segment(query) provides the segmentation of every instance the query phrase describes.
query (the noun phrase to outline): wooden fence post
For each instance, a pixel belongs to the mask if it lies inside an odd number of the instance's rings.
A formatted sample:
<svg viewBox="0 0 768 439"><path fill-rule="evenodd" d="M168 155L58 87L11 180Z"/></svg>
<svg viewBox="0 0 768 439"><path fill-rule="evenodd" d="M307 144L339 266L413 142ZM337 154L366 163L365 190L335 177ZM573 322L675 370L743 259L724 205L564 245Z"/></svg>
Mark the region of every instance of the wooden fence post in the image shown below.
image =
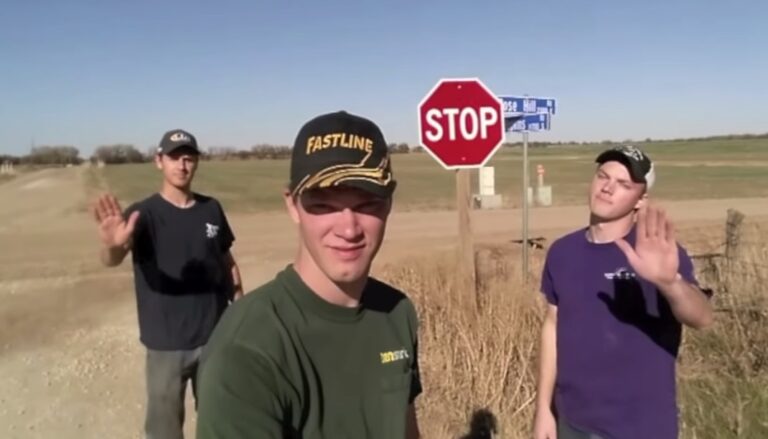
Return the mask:
<svg viewBox="0 0 768 439"><path fill-rule="evenodd" d="M725 277L726 285L730 286L738 274L738 270L741 257L741 239L743 222L745 218L744 214L732 208L727 210L726 232L725 255Z"/></svg>

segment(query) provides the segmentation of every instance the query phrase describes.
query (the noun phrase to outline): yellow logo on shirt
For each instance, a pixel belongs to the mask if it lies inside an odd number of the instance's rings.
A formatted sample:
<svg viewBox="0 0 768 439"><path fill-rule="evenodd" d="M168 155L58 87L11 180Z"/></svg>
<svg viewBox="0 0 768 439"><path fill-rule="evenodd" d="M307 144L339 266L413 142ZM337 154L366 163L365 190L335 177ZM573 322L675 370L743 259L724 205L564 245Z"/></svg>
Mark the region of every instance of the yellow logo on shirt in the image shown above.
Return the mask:
<svg viewBox="0 0 768 439"><path fill-rule="evenodd" d="M385 364L397 361L408 359L409 357L408 353L406 349L399 349L401 350L385 352L380 353L381 361L382 364Z"/></svg>

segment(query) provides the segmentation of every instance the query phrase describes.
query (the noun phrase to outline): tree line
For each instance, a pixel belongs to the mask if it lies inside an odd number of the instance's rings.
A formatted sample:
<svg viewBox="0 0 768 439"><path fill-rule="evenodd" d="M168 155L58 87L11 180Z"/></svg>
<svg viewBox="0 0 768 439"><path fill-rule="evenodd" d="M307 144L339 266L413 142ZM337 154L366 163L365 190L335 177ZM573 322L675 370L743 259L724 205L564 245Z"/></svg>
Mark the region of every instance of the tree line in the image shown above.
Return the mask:
<svg viewBox="0 0 768 439"><path fill-rule="evenodd" d="M156 152L156 147L151 147L143 152L129 144L114 144L98 146L89 158L81 157L79 149L71 145L39 146L32 147L29 154L21 156L0 154L0 163L9 162L15 165L50 165L55 166L78 165L88 160L94 163L101 162L108 164L143 163L153 160ZM256 144L246 150L227 146L212 146L202 150L202 160L276 160L289 158L292 150L289 145ZM599 142L543 141L529 142L529 147L534 148L553 146L571 145L575 146L600 144L670 142L725 140L768 139L768 133L761 134L738 134L691 138L662 139L626 140L619 142L604 140ZM412 146L405 142L388 144L389 151L394 154L421 153L425 150L420 146ZM522 142L506 142L502 146L507 148L522 147Z"/></svg>
<svg viewBox="0 0 768 439"><path fill-rule="evenodd" d="M90 157L86 159L81 157L78 148L71 146L43 146L33 147L29 154L22 156L0 155L0 163L9 162L18 165L26 164L35 165L78 165L87 160L93 163L101 162L108 164L142 163L152 161L156 153L156 147L152 147L143 152L129 144L101 145L95 149ZM292 147L285 145L257 144L248 149L239 149L234 147L218 146L209 147L201 151L201 159L206 160L273 160L290 158ZM391 153L404 153L421 151L421 147L411 148L407 143L393 144L387 145Z"/></svg>
<svg viewBox="0 0 768 439"><path fill-rule="evenodd" d="M0 163L9 162L15 165L78 165L83 161L77 148L73 146L38 146L31 149L29 154L22 156L16 156L5 154L0 155Z"/></svg>

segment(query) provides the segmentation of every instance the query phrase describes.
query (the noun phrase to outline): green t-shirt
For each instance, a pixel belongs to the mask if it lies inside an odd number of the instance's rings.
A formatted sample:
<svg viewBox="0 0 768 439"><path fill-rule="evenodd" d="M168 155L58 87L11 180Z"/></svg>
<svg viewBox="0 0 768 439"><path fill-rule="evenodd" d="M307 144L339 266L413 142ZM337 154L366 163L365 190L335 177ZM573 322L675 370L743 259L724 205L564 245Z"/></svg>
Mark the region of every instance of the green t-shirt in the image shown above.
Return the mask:
<svg viewBox="0 0 768 439"><path fill-rule="evenodd" d="M405 437L407 408L421 391L417 352L417 318L414 306L403 293L371 277L363 293L360 308L344 308L326 302L309 289L292 267L288 266L275 279L243 297L230 307L219 322L204 352L199 374L197 439L291 438L314 439L401 439Z"/></svg>

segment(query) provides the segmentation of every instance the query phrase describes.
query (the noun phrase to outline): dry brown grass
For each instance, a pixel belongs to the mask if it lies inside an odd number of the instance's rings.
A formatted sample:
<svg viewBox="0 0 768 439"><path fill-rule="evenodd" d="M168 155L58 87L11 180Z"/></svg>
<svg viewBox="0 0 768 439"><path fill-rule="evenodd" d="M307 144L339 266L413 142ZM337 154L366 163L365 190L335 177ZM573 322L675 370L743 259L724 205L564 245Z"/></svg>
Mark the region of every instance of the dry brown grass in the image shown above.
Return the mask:
<svg viewBox="0 0 768 439"><path fill-rule="evenodd" d="M497 438L530 438L535 388L539 329L543 312L543 301L538 290L539 276L534 276L525 289L521 287L519 268L519 248L510 244L478 248L478 308L473 310L455 291L455 257L451 254L437 254L387 267L381 277L404 290L414 300L420 315L420 361L424 393L417 403L424 438L485 438L477 430L496 421ZM680 357L679 390L682 437L699 439L752 438L768 437L768 299L764 286L768 280L768 247L763 237L768 227L752 224L746 227L745 254L741 262L727 266L725 260L696 261L697 268L717 294L714 302L718 311L715 325L707 331L686 331ZM694 240L691 253L718 251L722 230L697 230L682 231L682 238ZM533 251L531 272L539 273L545 252ZM469 434L473 416L475 422L474 435Z"/></svg>
<svg viewBox="0 0 768 439"><path fill-rule="evenodd" d="M533 281L527 291L520 288L519 263L519 249L497 246L478 250L478 266L482 268L478 276L479 292L478 310L470 310L455 293L456 273L453 255L444 254L391 267L383 277L407 291L419 310L421 327L419 352L424 393L419 402L419 412L424 438L453 438L468 433L472 416L486 410L498 419L498 431L508 438L523 430L532 417L536 370L534 359L538 345L538 329L541 323L542 303ZM543 253L533 252L532 270L538 270L543 260Z"/></svg>

